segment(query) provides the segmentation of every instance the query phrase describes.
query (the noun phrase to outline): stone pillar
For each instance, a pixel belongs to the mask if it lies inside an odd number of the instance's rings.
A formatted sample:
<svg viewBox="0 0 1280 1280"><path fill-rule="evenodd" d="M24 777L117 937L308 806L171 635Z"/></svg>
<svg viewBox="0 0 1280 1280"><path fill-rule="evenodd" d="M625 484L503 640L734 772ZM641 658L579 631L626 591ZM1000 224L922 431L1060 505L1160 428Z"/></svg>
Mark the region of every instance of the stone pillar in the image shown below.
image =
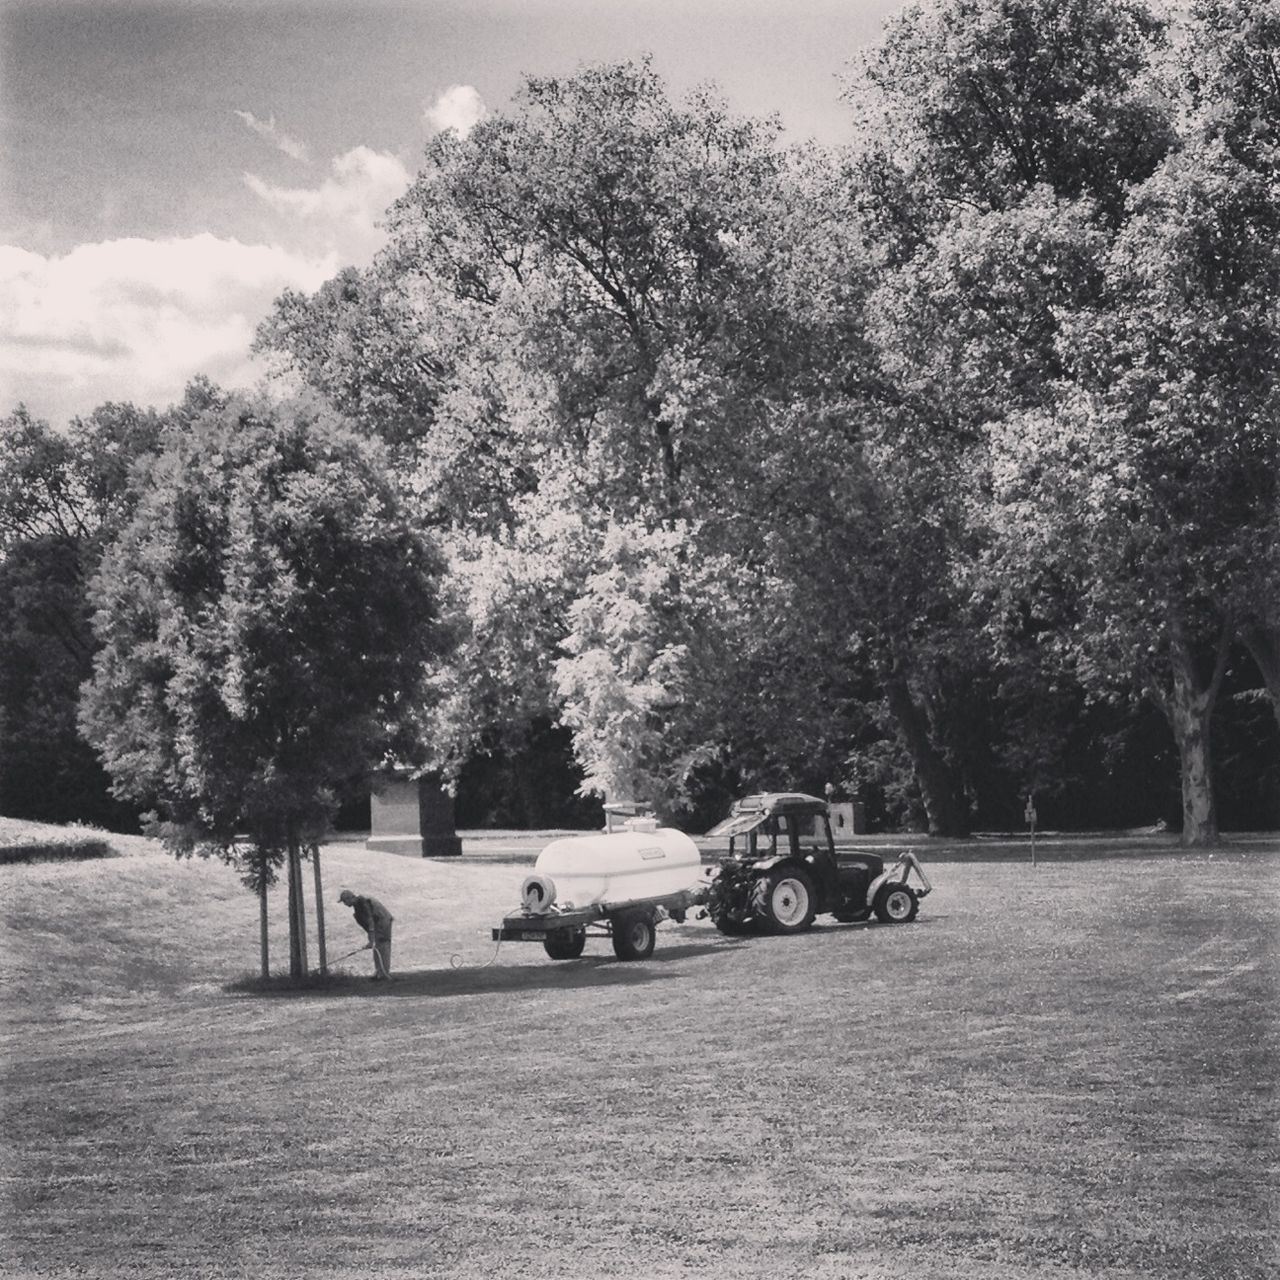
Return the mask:
<svg viewBox="0 0 1280 1280"><path fill-rule="evenodd" d="M435 778L411 778L405 775L392 775L381 780L371 794L371 834L365 845L368 849L416 857L458 856L462 853L461 840L454 829L453 800Z"/></svg>
<svg viewBox="0 0 1280 1280"><path fill-rule="evenodd" d="M436 777L423 777L418 784L420 832L423 844L423 857L459 856L462 852L462 841L456 833L453 798Z"/></svg>

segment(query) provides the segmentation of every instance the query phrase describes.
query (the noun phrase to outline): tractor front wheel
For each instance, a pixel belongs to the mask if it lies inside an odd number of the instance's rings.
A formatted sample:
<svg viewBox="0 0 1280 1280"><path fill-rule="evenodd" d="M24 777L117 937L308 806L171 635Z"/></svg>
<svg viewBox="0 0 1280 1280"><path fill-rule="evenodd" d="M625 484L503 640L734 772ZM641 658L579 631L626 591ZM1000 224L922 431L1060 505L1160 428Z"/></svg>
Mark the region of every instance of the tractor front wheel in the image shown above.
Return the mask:
<svg viewBox="0 0 1280 1280"><path fill-rule="evenodd" d="M648 958L654 950L656 935L654 923L649 915L637 912L620 915L612 920L612 944L616 956L623 960L642 960Z"/></svg>
<svg viewBox="0 0 1280 1280"><path fill-rule="evenodd" d="M808 873L796 867L782 867L769 872L757 882L753 899L754 911L774 933L787 934L800 932L810 927L815 915L814 885Z"/></svg>
<svg viewBox="0 0 1280 1280"><path fill-rule="evenodd" d="M900 883L884 885L877 894L874 906L875 913L881 922L893 924L909 923L916 918L919 903L915 893L909 886Z"/></svg>

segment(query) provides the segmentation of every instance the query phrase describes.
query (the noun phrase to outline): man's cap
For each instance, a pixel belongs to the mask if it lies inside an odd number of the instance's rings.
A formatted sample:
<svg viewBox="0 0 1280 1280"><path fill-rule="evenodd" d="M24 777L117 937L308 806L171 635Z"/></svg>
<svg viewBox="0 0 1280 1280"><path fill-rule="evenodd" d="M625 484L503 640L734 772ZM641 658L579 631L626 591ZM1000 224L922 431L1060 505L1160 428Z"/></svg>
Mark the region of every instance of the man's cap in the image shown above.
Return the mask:
<svg viewBox="0 0 1280 1280"><path fill-rule="evenodd" d="M338 901L344 904L355 900L356 895L355 895L348 889L343 889L339 895Z"/></svg>

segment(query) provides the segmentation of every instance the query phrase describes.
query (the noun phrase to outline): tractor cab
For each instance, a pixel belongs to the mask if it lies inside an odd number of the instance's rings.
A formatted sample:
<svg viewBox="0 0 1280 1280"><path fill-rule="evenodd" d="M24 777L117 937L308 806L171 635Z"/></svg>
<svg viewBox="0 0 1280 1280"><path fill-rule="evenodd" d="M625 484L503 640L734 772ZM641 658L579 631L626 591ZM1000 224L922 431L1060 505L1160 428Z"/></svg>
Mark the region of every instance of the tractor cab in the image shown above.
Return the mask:
<svg viewBox="0 0 1280 1280"><path fill-rule="evenodd" d="M735 802L729 816L708 833L708 838L729 837L729 856L737 859L785 856L802 857L808 854L824 853L834 859L834 846L827 803L818 798L798 793L762 793L745 797Z"/></svg>
<svg viewBox="0 0 1280 1280"><path fill-rule="evenodd" d="M827 803L819 798L799 793L763 793L745 797L734 803L731 814L708 834L710 838L729 836L729 857L738 862L773 865L786 859L807 867L825 898L836 893L840 875Z"/></svg>

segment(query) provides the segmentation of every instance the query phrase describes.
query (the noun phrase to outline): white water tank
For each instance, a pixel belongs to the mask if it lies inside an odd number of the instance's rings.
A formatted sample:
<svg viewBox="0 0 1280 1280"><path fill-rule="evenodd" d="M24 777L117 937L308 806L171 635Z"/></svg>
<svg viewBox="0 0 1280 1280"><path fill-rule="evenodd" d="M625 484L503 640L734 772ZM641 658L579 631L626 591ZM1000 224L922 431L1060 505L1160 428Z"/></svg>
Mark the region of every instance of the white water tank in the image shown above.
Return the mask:
<svg viewBox="0 0 1280 1280"><path fill-rule="evenodd" d="M677 893L698 888L701 882L701 859L697 847L687 835L674 828L655 828L558 839L545 846L535 862L536 878L553 882L555 905L580 907L602 903L616 903Z"/></svg>

